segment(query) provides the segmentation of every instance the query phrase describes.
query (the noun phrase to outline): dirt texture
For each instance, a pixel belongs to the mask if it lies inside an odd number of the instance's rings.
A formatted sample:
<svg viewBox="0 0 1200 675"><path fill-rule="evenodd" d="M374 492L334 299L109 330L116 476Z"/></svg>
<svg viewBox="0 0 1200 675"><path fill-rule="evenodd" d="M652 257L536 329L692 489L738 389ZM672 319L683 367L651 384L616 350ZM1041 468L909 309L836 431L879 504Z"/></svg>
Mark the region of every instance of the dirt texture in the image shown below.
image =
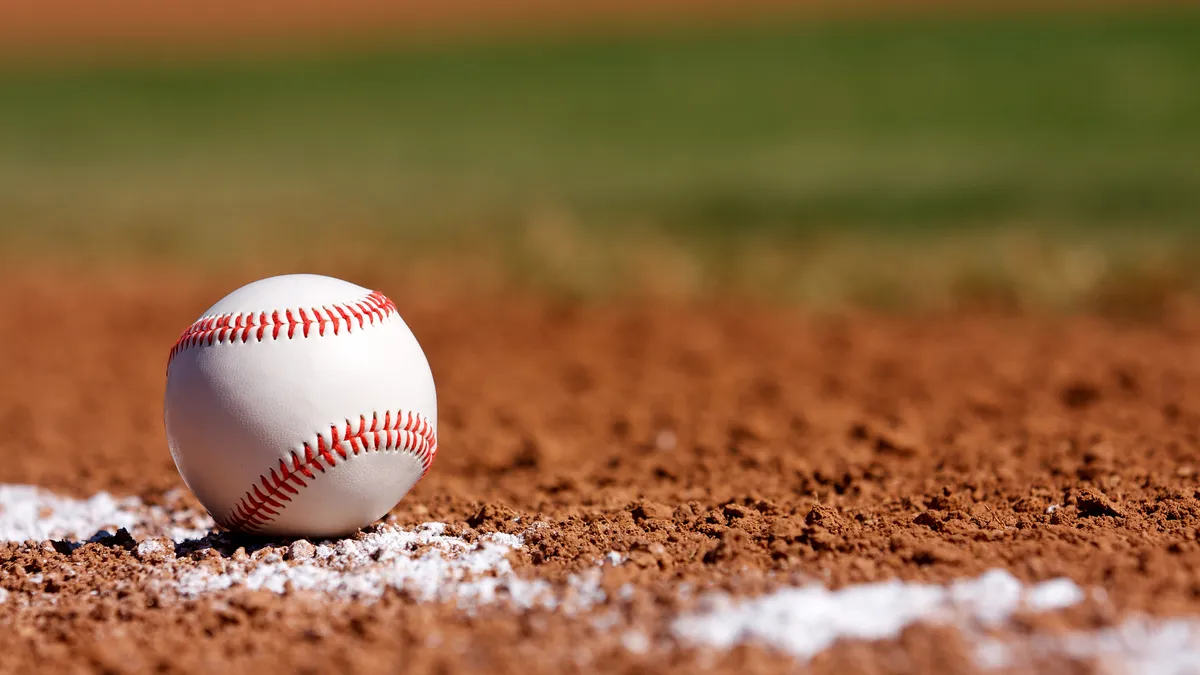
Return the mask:
<svg viewBox="0 0 1200 675"><path fill-rule="evenodd" d="M794 673L802 664L785 654L749 644L723 651L682 645L667 628L670 617L692 606L697 591L719 589L740 597L814 580L832 587L892 579L943 582L1001 567L1029 583L1061 576L1105 591L1107 599L1005 629L1020 632L1110 625L1135 611L1163 617L1200 613L1200 311L1185 301L1155 321L1120 326L1096 317L815 315L741 302L695 304L621 299L593 304L414 281L364 266L329 271L390 295L426 349L439 389L440 449L434 468L391 514L396 527L439 521L469 541L499 533L522 535L525 545L508 556L518 578L559 585L597 568L605 597L575 616L543 607L480 606L472 610L389 591L372 603L237 588L183 598L163 592L149 581L204 566L225 568L259 556L311 557L307 543L260 542L220 533L160 556L125 531L82 541L1 543L0 670L7 672L513 672ZM180 482L165 445L161 417L165 357L177 334L220 296L262 274L127 268L119 272L8 269L1 278L0 483L32 484L81 499L102 490L172 509L199 508ZM956 630L918 624L891 641L840 641L804 666L818 673L977 672ZM596 561L615 554L623 564L597 567ZM647 639L630 647L631 630ZM1079 673L1097 665L1071 662Z"/></svg>

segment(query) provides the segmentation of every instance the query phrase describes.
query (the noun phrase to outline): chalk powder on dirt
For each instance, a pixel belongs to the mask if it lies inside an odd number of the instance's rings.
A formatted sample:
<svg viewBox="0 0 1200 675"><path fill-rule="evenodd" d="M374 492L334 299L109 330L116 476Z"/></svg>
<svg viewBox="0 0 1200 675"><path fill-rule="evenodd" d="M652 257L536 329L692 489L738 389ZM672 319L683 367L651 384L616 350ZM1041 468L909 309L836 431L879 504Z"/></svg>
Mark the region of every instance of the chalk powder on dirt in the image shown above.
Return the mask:
<svg viewBox="0 0 1200 675"><path fill-rule="evenodd" d="M307 559L286 561L276 553L260 559L231 564L217 574L200 568L181 574L175 588L187 597L237 586L283 593L286 588L322 592L342 599L368 601L376 599L388 588L402 589L421 601L454 601L463 609L503 602L518 610L539 606L571 613L588 608L605 597L592 578L572 577L570 596L557 595L548 582L523 579L516 575L506 555L521 548L523 541L519 536L501 533L486 534L473 544L445 533L444 523L427 523L412 531L384 525L357 538L318 544Z"/></svg>
<svg viewBox="0 0 1200 675"><path fill-rule="evenodd" d="M1117 626L1089 632L1081 631L1061 635L1004 639L987 636L986 630L1004 628L1014 614L1049 612L1074 606L1085 599L1086 592L1070 580L1058 579L1027 586L1004 570L992 570L977 578L940 585L894 582L858 585L835 591L818 586L787 588L765 596L738 601L718 594L705 599L707 606L703 611L679 617L671 625L674 634L690 644L724 650L746 643L764 644L806 661L830 648L838 640L880 640L896 638L905 627L921 622L950 625L958 628L973 647L974 663L987 670L1035 665L1057 655L1081 660L1102 659L1112 672L1133 675L1193 675L1200 672L1200 620L1133 618Z"/></svg>
<svg viewBox="0 0 1200 675"><path fill-rule="evenodd" d="M904 627L920 621L989 626L1003 625L1018 610L1041 612L1066 608L1084 600L1084 591L1069 580L1059 579L1027 587L1006 571L993 570L978 578L958 581L948 585L923 585L896 581L853 586L834 592L820 586L787 589L759 598L739 601L718 595L707 600L713 606L704 612L681 617L672 624L673 633L691 642L726 649L748 641L762 641L806 660L828 648L836 640L846 638L876 640L896 637Z"/></svg>
<svg viewBox="0 0 1200 675"><path fill-rule="evenodd" d="M740 600L719 593L704 596L699 610L673 619L670 631L685 643L724 651L745 643L768 645L805 662L843 640L883 640L895 638L905 627L919 623L953 625L974 645L974 661L985 670L1036 664L1048 657L1100 658L1130 674L1188 675L1200 668L1200 623L1184 620L1134 619L1113 628L1054 637L1003 639L990 636L985 631L1004 627L1015 613L1053 612L1082 602L1088 594L1067 578L1026 585L1004 570L996 570L945 585L892 582L855 585L833 591L818 585L783 589L763 596ZM313 591L349 601L372 602L388 588L402 589L421 602L450 601L466 612L500 602L516 611L540 608L574 614L605 603L605 595L597 583L600 574L573 575L564 589L516 575L506 555L523 547L521 536L494 532L473 543L446 534L443 523L429 523L411 530L385 525L355 538L313 544L300 540L291 544L288 561L277 549L264 556L229 562L219 571L183 565L163 586L189 598L239 588L277 592ZM146 506L133 498L117 500L106 493L78 501L28 486L0 485L0 536L9 541L65 536L87 539L104 527L130 527L151 537L137 543L138 557L170 563L173 558L156 529L168 521L161 509ZM636 654L651 650L651 639L639 630L624 630L621 646ZM624 557L612 551L598 561L611 567L625 563ZM199 522L197 514L177 514L175 521ZM0 588L0 603L11 594Z"/></svg>
<svg viewBox="0 0 1200 675"><path fill-rule="evenodd" d="M261 558L232 561L216 572L202 567L182 566L177 578L162 584L186 597L237 587L283 593L285 589L317 591L350 600L375 600L388 588L402 589L422 601L456 601L463 609L502 601L518 608L542 607L572 612L588 608L605 597L595 584L595 574L571 576L565 593L555 594L548 583L518 577L505 555L522 547L522 537L504 533L486 534L474 543L446 534L444 523L427 523L413 530L383 525L358 537L310 545L311 552L300 559L285 560L274 550ZM169 518L162 508L146 506L135 498L117 499L104 492L83 501L64 497L30 486L0 484L0 541L67 539L85 542L97 534L123 528L145 538L137 544L136 553L144 559L172 560L175 554L162 537L182 544L204 538L208 530L183 529L170 523L181 522L212 526L211 520L194 513L179 513Z"/></svg>
<svg viewBox="0 0 1200 675"><path fill-rule="evenodd" d="M106 492L100 492L84 500L66 498L35 486L0 484L0 541L14 541L64 539L84 541L101 531L115 531L122 528L138 534L153 531L156 536L165 536L177 542L203 537L214 525L207 516L188 511L172 512L157 506L147 506L135 497L117 498Z"/></svg>

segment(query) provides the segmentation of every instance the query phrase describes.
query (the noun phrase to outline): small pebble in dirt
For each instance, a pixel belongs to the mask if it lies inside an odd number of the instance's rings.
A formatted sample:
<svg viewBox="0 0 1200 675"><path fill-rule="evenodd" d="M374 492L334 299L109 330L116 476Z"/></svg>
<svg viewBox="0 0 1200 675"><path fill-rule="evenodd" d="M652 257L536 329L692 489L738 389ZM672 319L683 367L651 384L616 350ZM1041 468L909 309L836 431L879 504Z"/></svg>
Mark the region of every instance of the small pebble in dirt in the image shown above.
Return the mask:
<svg viewBox="0 0 1200 675"><path fill-rule="evenodd" d="M1082 489L1077 496L1077 505L1080 515L1084 517L1110 516L1115 517L1124 517L1124 512L1105 495L1097 491L1089 489Z"/></svg>
<svg viewBox="0 0 1200 675"><path fill-rule="evenodd" d="M303 539L299 539L290 544L288 548L286 559L291 560L305 560L312 559L316 552L316 547L310 542Z"/></svg>
<svg viewBox="0 0 1200 675"><path fill-rule="evenodd" d="M677 441L675 433L669 429L659 430L655 437L655 448L661 451L668 451L672 450L676 447Z"/></svg>

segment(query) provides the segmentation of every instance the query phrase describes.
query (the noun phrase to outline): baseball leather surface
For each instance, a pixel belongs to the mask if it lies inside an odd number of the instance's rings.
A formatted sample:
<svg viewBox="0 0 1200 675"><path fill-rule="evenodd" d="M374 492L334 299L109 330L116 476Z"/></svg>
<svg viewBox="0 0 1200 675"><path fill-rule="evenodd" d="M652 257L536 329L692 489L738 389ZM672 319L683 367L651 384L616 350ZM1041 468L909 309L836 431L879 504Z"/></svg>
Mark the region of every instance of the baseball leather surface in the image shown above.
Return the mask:
<svg viewBox="0 0 1200 675"><path fill-rule="evenodd" d="M437 451L435 386L425 354L391 301L379 293L335 278L313 275L286 275L253 282L225 296L184 332L170 353L163 413L170 451L186 484L222 527L261 534L318 537L349 533L384 516L427 471Z"/></svg>

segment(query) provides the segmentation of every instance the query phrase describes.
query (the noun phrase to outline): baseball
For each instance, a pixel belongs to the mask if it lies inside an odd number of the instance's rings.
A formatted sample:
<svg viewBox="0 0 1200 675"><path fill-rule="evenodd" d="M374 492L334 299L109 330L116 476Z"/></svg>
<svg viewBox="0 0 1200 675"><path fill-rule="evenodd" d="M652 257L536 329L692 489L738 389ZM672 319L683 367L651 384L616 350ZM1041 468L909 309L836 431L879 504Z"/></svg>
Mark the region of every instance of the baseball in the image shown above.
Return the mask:
<svg viewBox="0 0 1200 675"><path fill-rule="evenodd" d="M383 517L428 470L437 452L436 394L432 374L423 350L392 302L382 294L338 279L315 275L285 275L255 281L225 296L185 330L169 353L163 415L170 451L183 480L218 523L227 529L265 535L327 537L350 533Z"/></svg>

